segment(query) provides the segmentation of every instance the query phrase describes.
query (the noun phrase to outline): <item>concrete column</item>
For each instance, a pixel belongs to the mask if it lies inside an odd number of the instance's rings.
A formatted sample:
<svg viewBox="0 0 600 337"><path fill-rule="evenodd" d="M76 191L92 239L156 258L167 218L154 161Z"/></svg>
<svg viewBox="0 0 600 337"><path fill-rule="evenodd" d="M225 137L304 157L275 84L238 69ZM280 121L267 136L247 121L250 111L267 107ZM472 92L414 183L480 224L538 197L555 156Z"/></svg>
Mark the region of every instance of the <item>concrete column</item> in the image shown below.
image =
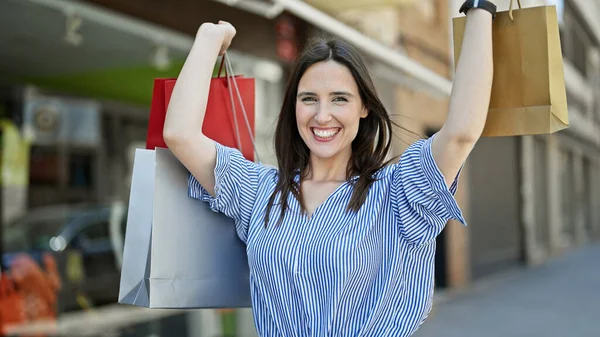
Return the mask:
<svg viewBox="0 0 600 337"><path fill-rule="evenodd" d="M187 316L189 336L200 337L213 337L221 335L221 324L220 317L216 310L208 309L203 309L197 310L190 311Z"/></svg>
<svg viewBox="0 0 600 337"><path fill-rule="evenodd" d="M252 309L238 309L237 312L237 337L258 337L254 323L254 319Z"/></svg>
<svg viewBox="0 0 600 337"><path fill-rule="evenodd" d="M593 239L596 240L600 239L600 160L597 160L593 165L591 171L591 181L590 183L592 194L591 206L592 214Z"/></svg>
<svg viewBox="0 0 600 337"><path fill-rule="evenodd" d="M573 244L576 248L582 245L586 242L585 215L584 198L589 198L585 194L584 184L589 184L589 181L585 181L583 166L583 154L578 150L573 151L573 171L575 186L574 185L576 199L574 204L575 210L574 233Z"/></svg>
<svg viewBox="0 0 600 337"><path fill-rule="evenodd" d="M533 136L525 136L521 138L521 171L522 181L521 186L522 208L522 218L524 241L523 239L526 263L530 265L536 265L541 263L545 258L546 253L537 243L535 234L536 230L535 195L535 167L534 162L535 158L534 147L534 140Z"/></svg>
<svg viewBox="0 0 600 337"><path fill-rule="evenodd" d="M564 250L563 239L563 227L561 219L562 211L561 202L564 195L562 189L560 171L560 151L558 139L556 135L551 135L546 137L547 165L547 170L548 202L547 208L548 216L548 224L537 224L540 225L545 225L549 226L549 249L551 255L558 255Z"/></svg>

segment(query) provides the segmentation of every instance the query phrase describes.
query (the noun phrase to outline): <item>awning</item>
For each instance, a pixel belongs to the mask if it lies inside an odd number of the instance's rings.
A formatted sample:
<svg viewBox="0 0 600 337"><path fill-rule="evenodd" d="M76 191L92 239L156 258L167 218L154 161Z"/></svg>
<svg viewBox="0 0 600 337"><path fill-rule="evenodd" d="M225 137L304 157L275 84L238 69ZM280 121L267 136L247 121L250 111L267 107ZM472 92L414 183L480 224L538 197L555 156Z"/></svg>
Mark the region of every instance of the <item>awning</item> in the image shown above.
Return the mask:
<svg viewBox="0 0 600 337"><path fill-rule="evenodd" d="M1 0L0 5L0 76L5 82L31 84L44 89L105 100L143 106L149 106L154 78L177 76L193 43L193 36L92 4L69 0ZM252 61L253 67L263 69L258 77L269 82L278 74L273 63L266 60L257 60L239 52L231 51L232 61L246 64Z"/></svg>
<svg viewBox="0 0 600 337"><path fill-rule="evenodd" d="M89 97L142 105L149 104L153 78L176 76L193 40L181 34L176 34L150 24L79 2L59 0L1 0L0 6L0 74L6 82L13 83L31 84L41 88ZM170 46L167 60L161 49L162 44Z"/></svg>
<svg viewBox="0 0 600 337"><path fill-rule="evenodd" d="M0 2L0 25L5 28L0 30L0 74L42 86L84 95L104 97L119 101L147 104L153 78L176 76L193 42L193 37L173 30L94 5L70 0L5 0ZM272 11L264 11L257 7L254 11L274 15L286 10L319 28L349 41L371 59L378 61L377 68L384 68L407 76L395 76L411 87L425 89L436 94L449 95L452 83L409 57L384 45L305 3L297 0L261 1L271 7ZM244 1L233 1L239 8ZM166 65L160 66L167 60L172 60L170 65ZM84 40L78 45L79 35Z"/></svg>

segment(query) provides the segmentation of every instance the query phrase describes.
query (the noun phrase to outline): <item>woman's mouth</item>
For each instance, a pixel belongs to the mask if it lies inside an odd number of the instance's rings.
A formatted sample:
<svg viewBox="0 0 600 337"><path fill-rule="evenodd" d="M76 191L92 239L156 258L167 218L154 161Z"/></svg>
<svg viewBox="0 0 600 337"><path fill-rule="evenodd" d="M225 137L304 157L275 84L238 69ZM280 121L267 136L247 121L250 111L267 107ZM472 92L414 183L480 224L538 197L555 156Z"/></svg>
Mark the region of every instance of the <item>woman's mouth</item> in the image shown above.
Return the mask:
<svg viewBox="0 0 600 337"><path fill-rule="evenodd" d="M329 128L325 129L321 128L310 128L312 132L315 139L322 142L330 141L338 134L341 129L342 128Z"/></svg>

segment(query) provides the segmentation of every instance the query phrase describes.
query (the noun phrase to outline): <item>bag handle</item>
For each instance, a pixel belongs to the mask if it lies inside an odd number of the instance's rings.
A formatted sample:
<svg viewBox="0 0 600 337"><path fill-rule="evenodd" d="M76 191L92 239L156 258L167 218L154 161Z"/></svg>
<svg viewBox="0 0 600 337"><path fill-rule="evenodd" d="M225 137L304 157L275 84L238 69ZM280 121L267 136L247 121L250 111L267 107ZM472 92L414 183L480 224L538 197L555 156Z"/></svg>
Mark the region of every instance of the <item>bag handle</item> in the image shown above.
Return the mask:
<svg viewBox="0 0 600 337"><path fill-rule="evenodd" d="M225 55L224 55L221 60L220 67L219 65L219 70L217 74L217 77L220 78L221 76L221 74L223 67L225 59ZM225 75L228 76L227 67L226 67L225 71Z"/></svg>
<svg viewBox="0 0 600 337"><path fill-rule="evenodd" d="M248 118L235 77L233 71L230 61L226 53L222 57L221 67L225 61L225 63L227 80L230 99L232 108L236 134L237 141L239 145L239 150L242 151L242 145L238 126L236 109L235 107L233 95L231 82L233 82L233 86L235 89L242 111L244 117L245 123L248 129L249 135L251 139L254 151L256 155L256 160L260 162L257 149Z"/></svg>
<svg viewBox="0 0 600 337"><path fill-rule="evenodd" d="M513 0L510 0L509 8L509 12L508 14L511 21L514 21L513 12ZM517 2L519 9L522 9L521 2L520 0L517 0Z"/></svg>

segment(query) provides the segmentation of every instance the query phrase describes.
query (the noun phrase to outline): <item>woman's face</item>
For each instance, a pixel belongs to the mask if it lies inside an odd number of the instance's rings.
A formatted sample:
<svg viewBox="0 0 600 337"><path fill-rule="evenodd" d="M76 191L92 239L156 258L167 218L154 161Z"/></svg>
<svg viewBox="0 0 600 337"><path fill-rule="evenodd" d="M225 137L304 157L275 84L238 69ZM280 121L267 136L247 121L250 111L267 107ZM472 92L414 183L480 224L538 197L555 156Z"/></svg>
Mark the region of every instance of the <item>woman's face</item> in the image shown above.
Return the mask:
<svg viewBox="0 0 600 337"><path fill-rule="evenodd" d="M299 132L303 140L310 150L312 155L322 159L330 159L342 154L351 154L351 145L358 132L360 119L366 117L368 113L361 100L357 85L349 69L334 61L330 60L314 64L306 70L299 82L296 105L296 120Z"/></svg>

